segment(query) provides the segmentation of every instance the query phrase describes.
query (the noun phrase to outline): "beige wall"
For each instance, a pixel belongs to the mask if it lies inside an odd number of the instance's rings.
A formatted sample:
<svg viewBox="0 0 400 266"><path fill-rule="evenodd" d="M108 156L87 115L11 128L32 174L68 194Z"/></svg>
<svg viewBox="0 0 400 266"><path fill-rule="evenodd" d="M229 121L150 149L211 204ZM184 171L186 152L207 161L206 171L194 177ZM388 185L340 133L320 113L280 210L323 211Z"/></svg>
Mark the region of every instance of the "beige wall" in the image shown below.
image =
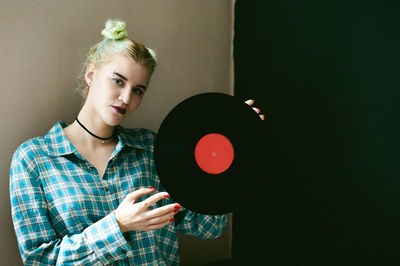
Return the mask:
<svg viewBox="0 0 400 266"><path fill-rule="evenodd" d="M155 49L158 53L159 65L141 106L125 125L132 127L146 127L156 131L169 110L185 98L201 92L210 91L232 93L232 20L233 0L128 0L124 1L94 0L29 0L24 1L2 0L0 4L0 108L1 114L0 171L1 175L0 256L3 265L20 265L21 263L11 220L8 188L9 180L9 166L12 154L21 143L28 138L44 134L58 120L72 122L80 108L81 100L79 95L74 93L75 79L89 47L101 39L100 32L107 18L120 18L127 21L130 36ZM213 241L204 241L181 237L182 261L185 265L201 264L229 257L229 242L230 234L226 233L223 238Z"/></svg>

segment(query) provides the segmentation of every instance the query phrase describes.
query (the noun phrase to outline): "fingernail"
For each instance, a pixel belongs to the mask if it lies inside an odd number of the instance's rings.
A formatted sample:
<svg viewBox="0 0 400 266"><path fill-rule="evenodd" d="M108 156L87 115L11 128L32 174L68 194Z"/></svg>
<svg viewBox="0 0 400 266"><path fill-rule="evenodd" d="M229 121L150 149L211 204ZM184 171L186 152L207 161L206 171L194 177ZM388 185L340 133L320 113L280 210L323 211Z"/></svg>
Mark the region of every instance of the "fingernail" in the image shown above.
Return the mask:
<svg viewBox="0 0 400 266"><path fill-rule="evenodd" d="M169 198L171 196L169 195L164 195L164 198Z"/></svg>
<svg viewBox="0 0 400 266"><path fill-rule="evenodd" d="M179 211L179 209L177 207L174 211L174 213L178 213Z"/></svg>
<svg viewBox="0 0 400 266"><path fill-rule="evenodd" d="M172 222L176 219L173 218L169 220L171 221L169 222Z"/></svg>
<svg viewBox="0 0 400 266"><path fill-rule="evenodd" d="M174 206L175 209L179 209L181 206L178 204Z"/></svg>
<svg viewBox="0 0 400 266"><path fill-rule="evenodd" d="M154 187L149 187L149 189L154 190L156 188Z"/></svg>

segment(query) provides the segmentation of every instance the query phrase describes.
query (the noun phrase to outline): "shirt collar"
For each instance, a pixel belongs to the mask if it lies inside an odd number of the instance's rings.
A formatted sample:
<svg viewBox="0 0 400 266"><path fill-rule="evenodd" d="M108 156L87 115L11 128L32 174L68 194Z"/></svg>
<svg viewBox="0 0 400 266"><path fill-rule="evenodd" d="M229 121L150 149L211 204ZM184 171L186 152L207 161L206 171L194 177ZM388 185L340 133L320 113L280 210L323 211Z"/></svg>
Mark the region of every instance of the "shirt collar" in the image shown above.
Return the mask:
<svg viewBox="0 0 400 266"><path fill-rule="evenodd" d="M132 129L127 129L121 126L117 126L116 130L118 135L119 141L124 147L125 143L128 147L135 148L147 150L151 150L151 146L143 141L143 139L139 134L138 130Z"/></svg>
<svg viewBox="0 0 400 266"><path fill-rule="evenodd" d="M70 154L75 152L76 150L75 149L68 139L63 130L63 128L67 126L67 124L63 122L58 121L49 131L44 137L45 142L47 145L48 151L50 155L59 156Z"/></svg>
<svg viewBox="0 0 400 266"><path fill-rule="evenodd" d="M63 128L68 125L67 123L58 121L49 131L44 137L45 141L47 145L49 154L56 156L61 156L74 153L79 154L75 148L71 143L64 132ZM139 137L137 130L126 129L121 126L117 126L116 131L117 132L119 141L116 148L118 151L125 147L125 145L134 148L149 150L151 150L151 147L143 142L142 138Z"/></svg>

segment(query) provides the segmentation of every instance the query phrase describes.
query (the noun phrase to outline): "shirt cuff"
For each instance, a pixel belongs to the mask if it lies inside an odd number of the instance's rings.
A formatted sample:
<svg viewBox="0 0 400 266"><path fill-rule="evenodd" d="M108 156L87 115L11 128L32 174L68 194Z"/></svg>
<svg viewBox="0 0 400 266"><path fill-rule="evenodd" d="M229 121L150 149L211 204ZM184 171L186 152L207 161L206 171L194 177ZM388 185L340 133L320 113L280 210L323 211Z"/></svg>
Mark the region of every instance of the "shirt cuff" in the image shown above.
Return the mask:
<svg viewBox="0 0 400 266"><path fill-rule="evenodd" d="M131 247L124 237L114 216L114 212L112 212L97 222L93 224L84 230L89 246L93 249L100 261L104 264L108 264L118 260L124 259L133 254L133 251Z"/></svg>

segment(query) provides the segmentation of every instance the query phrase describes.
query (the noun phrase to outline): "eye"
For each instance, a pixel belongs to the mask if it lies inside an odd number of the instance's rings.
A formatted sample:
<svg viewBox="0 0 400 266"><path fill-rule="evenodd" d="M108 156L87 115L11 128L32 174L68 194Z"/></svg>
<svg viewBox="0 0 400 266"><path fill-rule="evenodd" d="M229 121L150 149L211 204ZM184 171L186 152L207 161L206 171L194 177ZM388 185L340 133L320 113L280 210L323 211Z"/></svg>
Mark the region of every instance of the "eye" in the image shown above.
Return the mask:
<svg viewBox="0 0 400 266"><path fill-rule="evenodd" d="M113 82L121 86L122 84L123 86L123 81L120 79L113 79Z"/></svg>
<svg viewBox="0 0 400 266"><path fill-rule="evenodd" d="M139 95L143 94L143 91L142 90L138 88L134 88L133 91L134 93Z"/></svg>

